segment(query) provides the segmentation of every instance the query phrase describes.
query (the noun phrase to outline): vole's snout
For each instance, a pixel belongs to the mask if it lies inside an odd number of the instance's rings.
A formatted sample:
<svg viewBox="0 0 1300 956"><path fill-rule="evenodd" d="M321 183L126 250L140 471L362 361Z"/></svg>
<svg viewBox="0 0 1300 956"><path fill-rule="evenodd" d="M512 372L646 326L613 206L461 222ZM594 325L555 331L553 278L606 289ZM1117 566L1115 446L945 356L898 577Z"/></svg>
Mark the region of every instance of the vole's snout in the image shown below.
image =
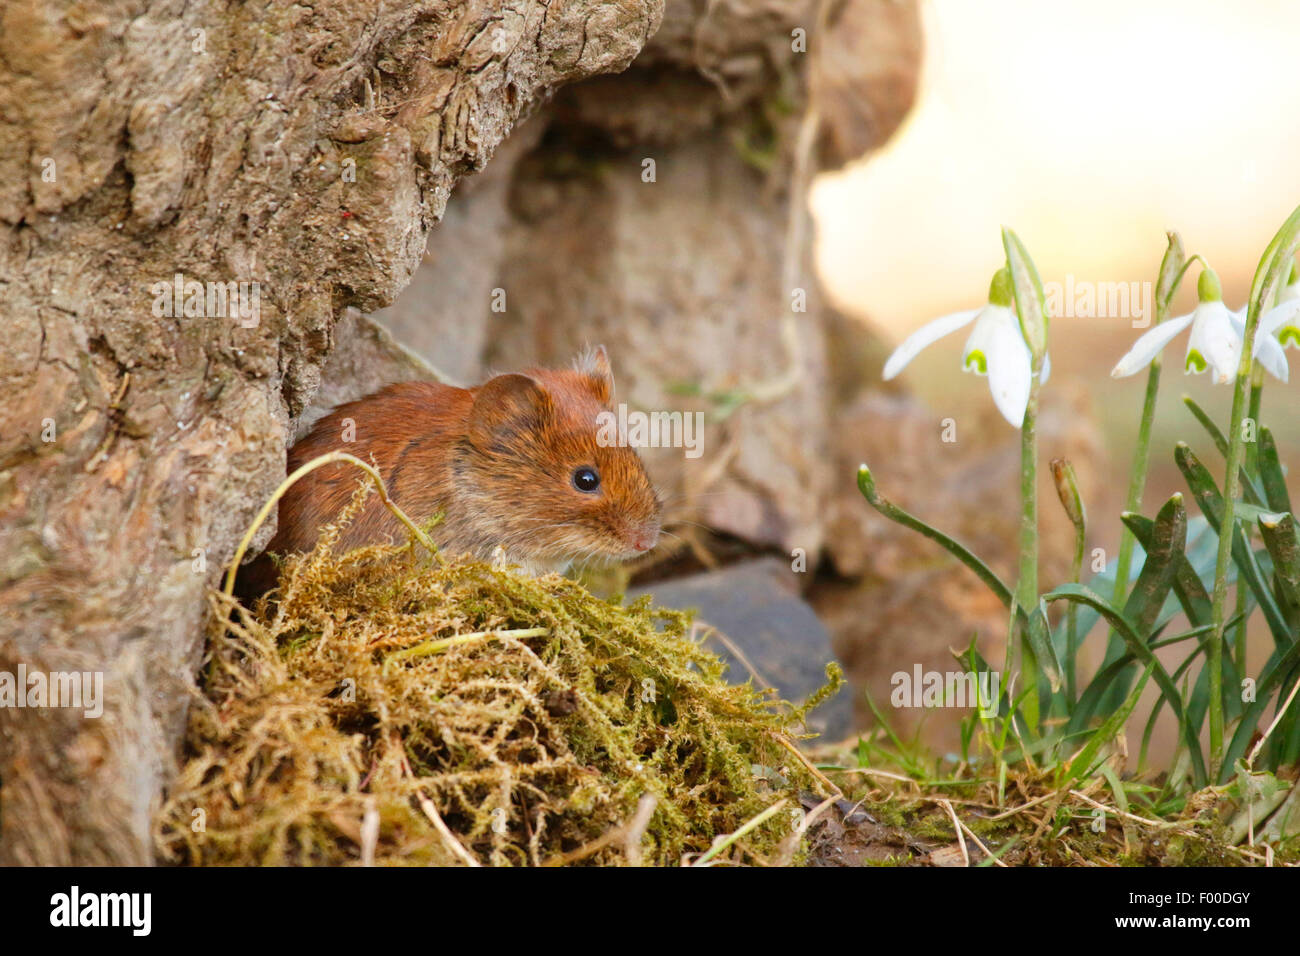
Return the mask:
<svg viewBox="0 0 1300 956"><path fill-rule="evenodd" d="M657 522L652 522L633 529L629 537L631 546L635 551L644 553L652 549L657 542L659 535L659 527Z"/></svg>

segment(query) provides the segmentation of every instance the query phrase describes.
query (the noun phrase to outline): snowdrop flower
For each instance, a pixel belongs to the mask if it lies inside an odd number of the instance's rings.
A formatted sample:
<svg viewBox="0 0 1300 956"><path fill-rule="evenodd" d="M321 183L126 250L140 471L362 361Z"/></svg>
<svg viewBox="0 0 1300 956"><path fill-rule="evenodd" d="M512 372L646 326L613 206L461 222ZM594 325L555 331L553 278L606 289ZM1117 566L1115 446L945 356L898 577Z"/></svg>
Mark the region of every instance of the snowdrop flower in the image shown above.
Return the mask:
<svg viewBox="0 0 1300 956"><path fill-rule="evenodd" d="M1290 346L1300 348L1300 280L1297 280L1293 263L1289 284L1280 292L1278 304L1261 317L1259 329L1257 334L1259 338L1276 338L1283 348Z"/></svg>
<svg viewBox="0 0 1300 956"><path fill-rule="evenodd" d="M1198 306L1191 314L1167 320L1141 336L1111 372L1113 378L1131 376L1149 365L1175 337L1190 326L1191 332L1185 359L1185 371L1190 374L1199 374L1210 370L1215 383L1226 383L1235 379L1239 367L1244 334L1244 316L1229 310L1222 301L1221 288L1217 275L1207 266L1198 278ZM1286 358L1277 340L1265 335L1261 326L1256 339L1255 358L1277 378L1287 381L1288 373Z"/></svg>
<svg viewBox="0 0 1300 956"><path fill-rule="evenodd" d="M1284 347L1264 325L1261 317L1254 346L1254 357L1265 370L1284 383L1289 380L1289 367ZM1234 329L1239 339L1244 341L1246 308L1244 305L1241 310L1233 314Z"/></svg>
<svg viewBox="0 0 1300 956"><path fill-rule="evenodd" d="M887 360L883 374L885 380L892 380L924 349L938 340L974 322L975 326L967 340L963 354L963 370L988 377L990 390L997 408L1015 428L1022 426L1029 399L1032 375L1032 355L1024 337L1014 303L1013 285L1008 269L1004 267L993 276L986 305L981 309L968 310L947 315L924 325L905 340ZM1045 358L1041 381L1048 379L1049 364Z"/></svg>

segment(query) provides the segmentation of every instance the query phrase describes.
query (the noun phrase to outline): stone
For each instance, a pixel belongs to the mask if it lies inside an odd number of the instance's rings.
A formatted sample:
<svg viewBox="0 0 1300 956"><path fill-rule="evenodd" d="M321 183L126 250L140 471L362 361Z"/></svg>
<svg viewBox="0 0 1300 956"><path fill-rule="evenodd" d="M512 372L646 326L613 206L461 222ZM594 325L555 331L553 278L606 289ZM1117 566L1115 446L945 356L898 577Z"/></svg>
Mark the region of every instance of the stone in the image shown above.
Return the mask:
<svg viewBox="0 0 1300 956"><path fill-rule="evenodd" d="M825 666L835 659L828 630L799 595L793 573L785 562L770 556L685 577L656 582L629 590L628 599L650 593L656 604L679 609L696 609L696 619L716 629L722 636L710 633L704 643L729 663L728 679L739 683L754 677L755 686L773 687L783 699L798 703L826 683ZM809 714L809 728L830 741L840 741L852 732L852 705L847 687Z"/></svg>

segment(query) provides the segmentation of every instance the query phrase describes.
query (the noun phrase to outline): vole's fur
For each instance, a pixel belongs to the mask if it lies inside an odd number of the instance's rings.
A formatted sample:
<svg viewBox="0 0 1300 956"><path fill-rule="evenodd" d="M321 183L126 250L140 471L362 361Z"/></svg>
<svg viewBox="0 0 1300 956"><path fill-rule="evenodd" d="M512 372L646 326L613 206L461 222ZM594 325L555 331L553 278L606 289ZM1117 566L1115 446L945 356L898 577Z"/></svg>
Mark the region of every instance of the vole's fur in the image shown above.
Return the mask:
<svg viewBox="0 0 1300 956"><path fill-rule="evenodd" d="M521 373L499 375L469 390L424 382L399 383L340 407L320 420L289 452L289 472L327 452L340 450L376 464L394 501L417 523L444 513L432 536L445 553L490 558L500 545L508 560L535 574L558 569L588 558L625 559L650 550L660 533L661 505L637 453L633 448L599 445L597 414L610 408L614 384L605 352L599 347L566 370L531 369ZM360 471L342 462L320 468L301 478L280 501L278 530L266 550L275 553L302 552L313 548L320 528L334 520L356 491ZM388 540L401 541L406 531L374 495L341 535L339 551ZM580 491L574 484L574 471L584 465L597 469L601 483L595 492ZM273 584L274 572L264 555L251 573L253 586ZM344 442L344 428L350 418L355 440Z"/></svg>

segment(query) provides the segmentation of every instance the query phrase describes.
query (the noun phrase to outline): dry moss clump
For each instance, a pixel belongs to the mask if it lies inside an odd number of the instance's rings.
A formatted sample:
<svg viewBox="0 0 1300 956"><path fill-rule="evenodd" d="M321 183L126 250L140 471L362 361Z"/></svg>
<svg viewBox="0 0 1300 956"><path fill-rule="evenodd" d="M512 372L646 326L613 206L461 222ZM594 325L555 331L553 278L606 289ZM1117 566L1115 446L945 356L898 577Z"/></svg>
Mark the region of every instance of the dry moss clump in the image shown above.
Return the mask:
<svg viewBox="0 0 1300 956"><path fill-rule="evenodd" d="M337 528L324 535L316 551L285 565L279 605L261 602L251 611L216 593L204 698L192 710L186 762L157 818L156 843L165 861L192 864L328 864L375 863L533 865L558 862L673 864L708 850L716 836L736 831L784 795L773 787L812 782L785 738L815 700L796 710L753 688L724 683L722 663L691 637L686 614L651 607L645 598L626 606L597 599L577 583L554 576L536 580L480 563L433 563L415 547L371 547L336 556ZM737 862L765 862L792 832L792 815L776 812L718 856Z"/></svg>

